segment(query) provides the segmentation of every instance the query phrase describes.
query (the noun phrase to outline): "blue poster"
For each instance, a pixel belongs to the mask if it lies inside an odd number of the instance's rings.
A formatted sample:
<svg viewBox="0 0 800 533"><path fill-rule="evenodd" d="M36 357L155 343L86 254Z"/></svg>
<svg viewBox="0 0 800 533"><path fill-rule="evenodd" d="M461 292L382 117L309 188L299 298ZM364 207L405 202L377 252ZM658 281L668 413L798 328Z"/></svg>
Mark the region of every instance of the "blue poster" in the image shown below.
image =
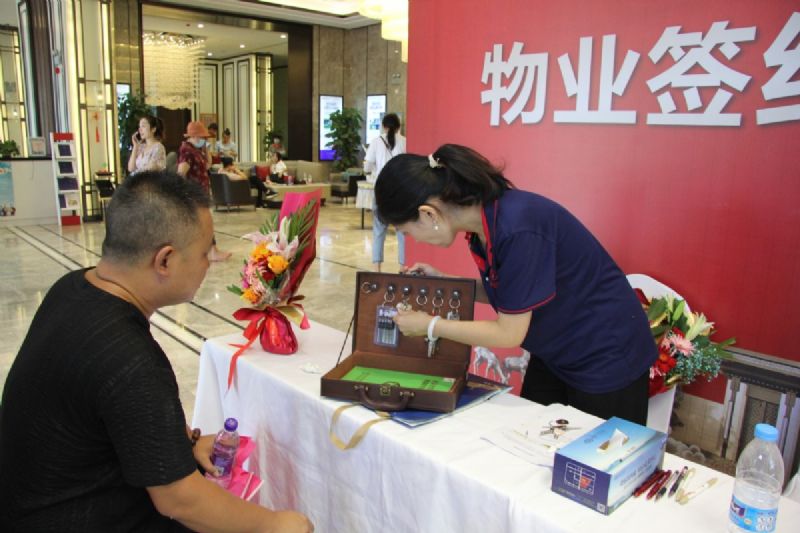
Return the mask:
<svg viewBox="0 0 800 533"><path fill-rule="evenodd" d="M16 208L15 206L11 162L0 161L0 216L14 216L16 213Z"/></svg>

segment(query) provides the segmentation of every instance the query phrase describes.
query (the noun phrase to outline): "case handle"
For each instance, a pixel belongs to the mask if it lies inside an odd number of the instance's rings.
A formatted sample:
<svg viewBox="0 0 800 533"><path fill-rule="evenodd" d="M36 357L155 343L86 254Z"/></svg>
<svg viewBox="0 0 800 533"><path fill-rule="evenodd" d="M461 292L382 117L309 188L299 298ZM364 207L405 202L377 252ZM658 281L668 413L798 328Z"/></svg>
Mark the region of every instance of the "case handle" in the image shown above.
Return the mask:
<svg viewBox="0 0 800 533"><path fill-rule="evenodd" d="M398 411L406 409L410 401L414 396L414 392L406 390L399 390L397 399L392 399L376 400L369 397L369 385L358 384L353 387L359 392L359 399L362 404L370 409L382 411ZM394 384L384 384L379 386L379 396L386 398L394 395L393 392L398 390L398 386Z"/></svg>

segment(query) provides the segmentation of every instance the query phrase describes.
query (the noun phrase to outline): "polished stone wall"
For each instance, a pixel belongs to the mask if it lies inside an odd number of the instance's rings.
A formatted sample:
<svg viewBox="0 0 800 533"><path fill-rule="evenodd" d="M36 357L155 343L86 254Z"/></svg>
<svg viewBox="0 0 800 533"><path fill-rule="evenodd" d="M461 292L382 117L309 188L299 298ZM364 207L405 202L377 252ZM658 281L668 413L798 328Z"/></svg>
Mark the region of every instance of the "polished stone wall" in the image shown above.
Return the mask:
<svg viewBox="0 0 800 533"><path fill-rule="evenodd" d="M406 112L406 64L401 61L401 46L399 42L387 41L381 38L379 23L371 26L349 30L318 26L314 28L313 97L313 129L315 133L313 144L314 159L318 158L319 144L319 95L342 95L344 106L357 108L365 117L367 95L387 94L387 112L399 113L404 122ZM362 127L361 136L365 139L365 131Z"/></svg>

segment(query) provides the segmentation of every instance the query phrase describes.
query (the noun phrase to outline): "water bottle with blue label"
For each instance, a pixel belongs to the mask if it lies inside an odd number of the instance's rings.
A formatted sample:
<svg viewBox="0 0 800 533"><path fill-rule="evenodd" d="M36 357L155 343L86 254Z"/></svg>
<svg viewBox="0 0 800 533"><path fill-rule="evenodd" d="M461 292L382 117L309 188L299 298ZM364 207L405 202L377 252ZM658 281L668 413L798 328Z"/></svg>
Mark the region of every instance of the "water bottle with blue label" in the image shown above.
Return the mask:
<svg viewBox="0 0 800 533"><path fill-rule="evenodd" d="M729 533L756 532L771 532L775 530L778 508L784 477L784 468L782 455L776 444L778 433L776 428L767 424L757 424L755 428L755 438L746 446L737 463L735 484L729 510Z"/></svg>

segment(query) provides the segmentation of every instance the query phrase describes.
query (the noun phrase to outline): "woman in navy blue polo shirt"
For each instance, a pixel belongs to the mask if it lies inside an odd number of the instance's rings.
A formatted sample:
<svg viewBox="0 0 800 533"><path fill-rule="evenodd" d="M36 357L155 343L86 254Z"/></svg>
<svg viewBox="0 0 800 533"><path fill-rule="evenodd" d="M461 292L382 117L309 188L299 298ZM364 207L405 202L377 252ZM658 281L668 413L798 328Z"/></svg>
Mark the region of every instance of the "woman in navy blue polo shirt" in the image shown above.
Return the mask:
<svg viewBox="0 0 800 533"><path fill-rule="evenodd" d="M384 222L412 236L418 241L448 248L462 231L481 275L477 293L478 301L491 304L498 316L496 320L474 321L439 320L421 311L400 312L395 320L404 335L446 338L466 344L507 348L521 346L533 355L522 386L521 396L542 404L563 403L604 418L618 416L642 424L646 423L649 368L658 355L645 315L624 274L594 236L565 207L534 193L518 190L484 157L468 147L446 144L429 156L406 154L393 157L383 169L375 187L377 210ZM445 275L429 265L420 263L407 269L434 276Z"/></svg>

